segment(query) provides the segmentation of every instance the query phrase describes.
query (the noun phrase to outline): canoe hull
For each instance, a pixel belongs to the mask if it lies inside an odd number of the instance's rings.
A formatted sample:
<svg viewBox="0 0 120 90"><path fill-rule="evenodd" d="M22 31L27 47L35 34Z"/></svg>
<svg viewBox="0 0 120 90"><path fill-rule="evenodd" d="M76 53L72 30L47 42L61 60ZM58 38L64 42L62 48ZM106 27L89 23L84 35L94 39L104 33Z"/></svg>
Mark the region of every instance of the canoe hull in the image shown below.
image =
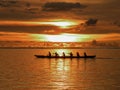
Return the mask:
<svg viewBox="0 0 120 90"><path fill-rule="evenodd" d="M81 57L74 56L70 57L72 56L64 56L66 57L62 56L56 56L58 57L54 56L50 56L52 57L48 56L39 55L35 55L35 57L40 58L95 58L96 56L97 55L89 56L79 56Z"/></svg>

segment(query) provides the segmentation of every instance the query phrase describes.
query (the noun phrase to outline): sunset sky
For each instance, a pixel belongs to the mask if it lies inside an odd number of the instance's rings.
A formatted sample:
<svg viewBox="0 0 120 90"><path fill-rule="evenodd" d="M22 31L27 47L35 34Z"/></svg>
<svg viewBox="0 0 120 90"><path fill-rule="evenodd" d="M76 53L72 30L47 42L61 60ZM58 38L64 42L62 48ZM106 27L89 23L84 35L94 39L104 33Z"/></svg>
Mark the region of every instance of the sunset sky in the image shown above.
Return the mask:
<svg viewBox="0 0 120 90"><path fill-rule="evenodd" d="M99 41L114 41L119 42L120 40L120 0L0 0L0 41L40 41L61 42L86 42L91 41L95 39ZM86 22L90 19L96 19L99 21L94 25L86 25ZM55 4L53 5L54 6L50 5L47 6L48 2L50 4ZM63 4L59 3L63 1Z"/></svg>

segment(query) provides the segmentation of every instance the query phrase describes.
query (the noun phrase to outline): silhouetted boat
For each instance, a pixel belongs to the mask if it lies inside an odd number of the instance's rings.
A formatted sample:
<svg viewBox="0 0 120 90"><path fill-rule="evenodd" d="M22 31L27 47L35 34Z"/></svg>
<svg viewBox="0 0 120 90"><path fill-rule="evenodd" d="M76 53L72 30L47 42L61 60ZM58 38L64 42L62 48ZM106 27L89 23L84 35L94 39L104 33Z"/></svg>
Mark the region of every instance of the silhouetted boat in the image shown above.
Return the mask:
<svg viewBox="0 0 120 90"><path fill-rule="evenodd" d="M49 56L39 55L35 55L35 57L40 58L95 58L96 56L97 55L87 56L78 56L80 57L76 56Z"/></svg>

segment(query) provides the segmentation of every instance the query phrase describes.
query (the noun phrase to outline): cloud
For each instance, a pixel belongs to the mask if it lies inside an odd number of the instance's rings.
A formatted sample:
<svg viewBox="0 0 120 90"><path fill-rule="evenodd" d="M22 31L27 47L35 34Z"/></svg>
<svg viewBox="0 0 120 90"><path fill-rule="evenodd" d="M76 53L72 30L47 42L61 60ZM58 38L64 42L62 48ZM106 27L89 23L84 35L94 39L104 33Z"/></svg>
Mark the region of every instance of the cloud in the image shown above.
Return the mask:
<svg viewBox="0 0 120 90"><path fill-rule="evenodd" d="M18 0L0 0L0 7L19 7L21 2Z"/></svg>
<svg viewBox="0 0 120 90"><path fill-rule="evenodd" d="M91 18L84 23L89 26L92 25L96 25L98 20L97 19L93 19Z"/></svg>
<svg viewBox="0 0 120 90"><path fill-rule="evenodd" d="M42 8L43 11L63 11L75 9L81 9L87 7L83 5L82 5L79 3L72 3L68 2L70 3L66 2L48 2L44 4Z"/></svg>
<svg viewBox="0 0 120 90"><path fill-rule="evenodd" d="M33 3L35 2L31 3L33 2L26 0L0 0L0 13L1 11L0 16L0 20L5 20L3 19L8 20L27 20L35 18L41 17L41 15L39 15L41 10L40 6L41 8L41 3Z"/></svg>
<svg viewBox="0 0 120 90"><path fill-rule="evenodd" d="M62 27L62 29L56 26L48 25L32 26L23 26L25 25L21 26L23 25L19 26L16 25L12 26L8 25L0 26L0 31L3 32L11 32L26 33L34 33L38 34L36 33L41 34L55 34L66 33L81 34L99 34L97 35L102 34L119 33L120 35L120 27L115 26L113 25L109 26L103 25L101 26L97 24L96 26L84 26L86 27L82 26L84 27L79 26L68 28L63 29Z"/></svg>
<svg viewBox="0 0 120 90"><path fill-rule="evenodd" d="M76 28L75 29L73 32L70 33L74 33L85 34L109 34L112 33L110 34L115 33L120 33L120 28L116 26L112 25L111 26L109 25L110 26L104 25L100 26L102 25L97 25L95 26L87 26L83 28L82 27Z"/></svg>
<svg viewBox="0 0 120 90"><path fill-rule="evenodd" d="M118 7L120 2L117 0L109 0L112 1L110 2L106 1L105 2L107 3L103 4L99 2L99 5L96 0L93 0L92 1L91 3L94 1L96 1L97 4L88 4L88 7L86 8L84 7L86 6L80 3L76 3L75 1L81 2L85 2L82 0L70 0L74 2L70 2L69 0L66 0L68 2L63 2L65 0L63 0L60 2L58 2L58 0L55 2L51 2L47 0L46 1L43 6L40 3L44 1L34 0L0 0L0 20L21 21L38 21L47 20L45 21L56 19L64 19L82 20L86 20L89 18L96 18L100 21L102 20L109 22L110 18L114 22L117 20L119 20L120 13L119 11L120 7ZM58 30L59 32L59 28L58 27L50 26L40 26L34 27L16 26L12 27L8 26L0 26L0 31L8 31L19 32L38 33L51 33L55 34L57 32L54 30ZM69 30L62 30L63 34L64 32L73 33L87 33L89 34L94 33L98 34L105 33L120 33L120 28L109 28L109 26L107 26L106 25L107 29L104 27L106 26L102 27L94 26L96 27L88 27L83 29L87 29L85 31L81 30L81 27L79 31L78 29L80 28ZM92 23L90 22L95 23L91 21L87 23L89 24ZM89 0L85 0L86 2ZM113 3L110 3L112 2L113 1ZM42 9L43 11L40 10ZM100 0L102 1L104 0ZM60 12L57 12L58 11ZM118 24L119 26L119 23Z"/></svg>
<svg viewBox="0 0 120 90"><path fill-rule="evenodd" d="M5 25L7 26L3 25L5 26L0 26L0 32L11 32L24 33L34 33L38 34L36 33L41 34L57 34L61 33L60 28L56 26L49 25L45 25L41 26L43 25L39 26L23 26L25 25L21 26L13 26L7 25L9 26Z"/></svg>

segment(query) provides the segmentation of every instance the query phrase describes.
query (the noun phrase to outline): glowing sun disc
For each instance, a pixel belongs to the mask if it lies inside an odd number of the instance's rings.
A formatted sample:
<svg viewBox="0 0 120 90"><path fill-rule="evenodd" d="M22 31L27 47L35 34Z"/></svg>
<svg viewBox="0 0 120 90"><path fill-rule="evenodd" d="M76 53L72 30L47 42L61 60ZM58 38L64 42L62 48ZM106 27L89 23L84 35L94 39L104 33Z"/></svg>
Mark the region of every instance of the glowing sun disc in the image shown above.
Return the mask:
<svg viewBox="0 0 120 90"><path fill-rule="evenodd" d="M47 35L46 37L48 41L53 42L71 42L76 41L77 38L74 36L62 35L57 35L51 36L53 35Z"/></svg>
<svg viewBox="0 0 120 90"><path fill-rule="evenodd" d="M50 22L43 22L40 24L45 24L57 26L63 28L67 28L71 26L73 26L77 24L76 22L68 21L54 21Z"/></svg>
<svg viewBox="0 0 120 90"><path fill-rule="evenodd" d="M70 22L52 22L51 24L58 26L64 27L71 26L73 24Z"/></svg>

